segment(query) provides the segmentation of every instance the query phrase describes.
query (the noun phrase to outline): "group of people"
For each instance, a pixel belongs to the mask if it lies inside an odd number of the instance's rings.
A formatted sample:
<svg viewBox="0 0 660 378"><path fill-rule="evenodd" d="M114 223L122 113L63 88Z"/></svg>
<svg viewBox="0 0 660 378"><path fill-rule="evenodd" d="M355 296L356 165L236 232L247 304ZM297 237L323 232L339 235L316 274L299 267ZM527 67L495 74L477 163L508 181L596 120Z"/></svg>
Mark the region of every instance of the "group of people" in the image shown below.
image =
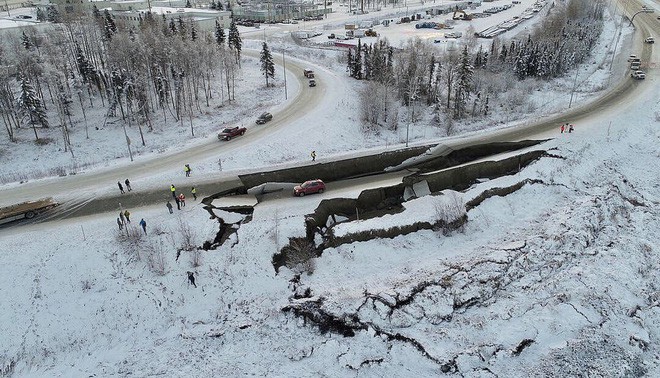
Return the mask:
<svg viewBox="0 0 660 378"><path fill-rule="evenodd" d="M126 190L130 192L132 190L129 179L128 178L124 181L125 187L126 185ZM123 194L125 193L124 187L120 181L118 181L117 184L122 195Z"/></svg>
<svg viewBox="0 0 660 378"><path fill-rule="evenodd" d="M177 209L181 210L181 207L185 207L186 196L182 193L176 194L176 188L173 183L170 188L173 197L177 205ZM123 211L120 211L119 216L117 219L117 223L120 231L130 223L130 212L127 210ZM121 194L132 191L132 188L128 177L124 182L118 181L117 184ZM184 168L185 176L189 178L192 170L189 164L185 164ZM146 225L146 221L142 218L139 224L142 228L145 234L147 234ZM191 193L194 199L197 200L197 191L195 187L191 187ZM173 206L169 200L166 205L171 215L173 212Z"/></svg>
<svg viewBox="0 0 660 378"><path fill-rule="evenodd" d="M565 123L560 126L560 133L569 132L567 133L572 133L574 130L574 126L573 124Z"/></svg>
<svg viewBox="0 0 660 378"><path fill-rule="evenodd" d="M175 201L178 210L181 210L181 207L186 207L186 196L182 193L177 194L175 185L171 183L170 190L172 195ZM174 213L173 212L173 207L170 201L168 199L166 206L170 214ZM191 193L195 201L197 198L197 191L195 187L191 187Z"/></svg>
<svg viewBox="0 0 660 378"><path fill-rule="evenodd" d="M118 227L120 231L124 229L123 228L129 226L127 225L131 223L130 217L131 213L127 210L119 212L119 216L116 221L117 221ZM146 221L142 218L139 224L142 228L146 236L147 233L146 228Z"/></svg>

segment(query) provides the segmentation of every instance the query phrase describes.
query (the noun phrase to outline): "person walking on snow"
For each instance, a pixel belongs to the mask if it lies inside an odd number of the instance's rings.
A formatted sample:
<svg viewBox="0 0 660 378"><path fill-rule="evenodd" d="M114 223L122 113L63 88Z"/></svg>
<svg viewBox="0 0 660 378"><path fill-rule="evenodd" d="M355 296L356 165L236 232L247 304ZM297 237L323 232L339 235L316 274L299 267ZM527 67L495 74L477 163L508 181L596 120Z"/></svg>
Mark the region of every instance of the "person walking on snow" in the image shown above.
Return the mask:
<svg viewBox="0 0 660 378"><path fill-rule="evenodd" d="M189 282L196 288L197 288L195 281L194 274L194 272L192 272L188 271L187 273Z"/></svg>
<svg viewBox="0 0 660 378"><path fill-rule="evenodd" d="M186 177L190 177L191 169L189 165L190 164L185 164L184 169L184 170Z"/></svg>
<svg viewBox="0 0 660 378"><path fill-rule="evenodd" d="M121 211L120 210L119 217L120 219L122 224L125 224L126 223L124 213Z"/></svg>
<svg viewBox="0 0 660 378"><path fill-rule="evenodd" d="M119 217L117 218L117 222L120 232L123 228L123 224L120 218Z"/></svg>
<svg viewBox="0 0 660 378"><path fill-rule="evenodd" d="M127 210L125 210L124 215L126 219L127 224L128 223L131 223L130 218L130 212Z"/></svg>
<svg viewBox="0 0 660 378"><path fill-rule="evenodd" d="M177 207L178 210L181 210L180 203L180 201L178 197L174 197Z"/></svg>
<svg viewBox="0 0 660 378"><path fill-rule="evenodd" d="M312 159L312 161L315 161L316 156L316 152L314 151L312 151L310 155Z"/></svg>
<svg viewBox="0 0 660 378"><path fill-rule="evenodd" d="M563 123L560 128L560 133L564 133L565 129L565 125Z"/></svg>
<svg viewBox="0 0 660 378"><path fill-rule="evenodd" d="M171 189L171 194L172 194L175 199L176 197L176 189L174 185L175 184L171 184L170 191Z"/></svg>
<svg viewBox="0 0 660 378"><path fill-rule="evenodd" d="M147 224L146 226L146 221L142 218L140 222L139 223L139 224L142 228L146 236L147 233L146 228Z"/></svg>
<svg viewBox="0 0 660 378"><path fill-rule="evenodd" d="M173 212L173 207L170 201L168 199L166 206L167 207L170 214L174 213Z"/></svg>
<svg viewBox="0 0 660 378"><path fill-rule="evenodd" d="M182 192L181 194L180 192L179 197L178 197L182 207L185 207L186 206L185 201L185 196Z"/></svg>
<svg viewBox="0 0 660 378"><path fill-rule="evenodd" d="M196 195L197 191L196 193L196 188L194 187L192 187L191 192L195 201L196 201L197 197Z"/></svg>
<svg viewBox="0 0 660 378"><path fill-rule="evenodd" d="M129 192L132 190L129 179L126 179L124 183L125 183L126 187Z"/></svg>
<svg viewBox="0 0 660 378"><path fill-rule="evenodd" d="M117 184L122 195L123 194L125 193L125 192L123 187L121 183L121 182L118 181Z"/></svg>

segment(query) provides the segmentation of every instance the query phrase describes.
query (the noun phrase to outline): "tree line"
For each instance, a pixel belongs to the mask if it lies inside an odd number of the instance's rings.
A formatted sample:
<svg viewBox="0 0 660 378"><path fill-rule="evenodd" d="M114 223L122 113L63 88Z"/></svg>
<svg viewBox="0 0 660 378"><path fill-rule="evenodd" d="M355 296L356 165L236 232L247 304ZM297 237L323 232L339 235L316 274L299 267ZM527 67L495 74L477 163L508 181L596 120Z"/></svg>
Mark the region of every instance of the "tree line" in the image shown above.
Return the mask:
<svg viewBox="0 0 660 378"><path fill-rule="evenodd" d="M20 37L6 38L0 44L0 115L10 141L17 142L17 132L27 127L33 129L35 140L39 140L39 130L57 124L62 130L65 150L72 152L68 134L75 125L71 118L74 105L79 107L87 130L86 108L102 106L106 111L106 120L110 117L120 117L124 125L139 127L142 146L146 143L142 127L153 130L153 115L159 112L167 122L168 117L183 125L187 120L194 137L193 114L201 112L203 106L209 107L214 94L219 93L223 102L234 102L237 73L240 69L242 41L234 20L227 31L216 21L214 32L200 32L190 19L167 19L148 12L141 17L137 26L125 24L106 11L100 12L95 6L90 15L80 14L56 24L46 33L40 33L33 29L25 29ZM56 123L48 118L48 109L52 106L57 114Z"/></svg>
<svg viewBox="0 0 660 378"><path fill-rule="evenodd" d="M569 0L564 2L556 2L545 20L531 33L521 40L501 41L495 38L487 49L479 43L474 35L469 35L465 44L460 50L441 52L434 48L433 44L416 39L410 40L399 48L393 48L385 39L370 45L362 44L360 40L355 49L349 49L346 56L348 75L356 79L369 81L360 100L361 115L364 130L375 132L382 128L397 129L399 104L407 107L411 118L415 117L416 105L426 105L433 109L438 126L445 126L449 135L454 121L468 117L485 117L490 114L492 106L498 103L498 95L516 82L528 79L547 80L561 76L587 59L602 31L603 1Z"/></svg>

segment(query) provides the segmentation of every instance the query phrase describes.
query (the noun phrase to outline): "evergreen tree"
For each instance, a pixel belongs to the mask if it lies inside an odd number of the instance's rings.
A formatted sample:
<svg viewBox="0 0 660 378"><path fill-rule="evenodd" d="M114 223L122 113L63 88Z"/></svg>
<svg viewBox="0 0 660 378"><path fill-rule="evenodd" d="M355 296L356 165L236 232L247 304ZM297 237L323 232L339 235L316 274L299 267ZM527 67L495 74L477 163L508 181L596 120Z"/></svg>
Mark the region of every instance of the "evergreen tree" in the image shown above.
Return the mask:
<svg viewBox="0 0 660 378"><path fill-rule="evenodd" d="M370 80L373 76L373 69L371 53L372 51L372 45L364 45L363 48L364 71L364 77L366 80Z"/></svg>
<svg viewBox="0 0 660 378"><path fill-rule="evenodd" d="M84 54L77 42L76 43L76 61L78 69L82 79L86 83L90 82L93 77L94 73L94 68Z"/></svg>
<svg viewBox="0 0 660 378"><path fill-rule="evenodd" d="M29 121L33 128L36 140L39 139L36 128L36 124L40 124L43 128L48 128L49 125L45 109L34 88L28 79L24 76L20 74L20 96L18 100L18 108L25 118L29 118Z"/></svg>
<svg viewBox="0 0 660 378"><path fill-rule="evenodd" d="M216 10L216 4L214 0L212 0L209 6L210 9L212 10Z"/></svg>
<svg viewBox="0 0 660 378"><path fill-rule="evenodd" d="M33 43L31 42L29 38L26 34L24 30L22 33L21 40L21 42L25 49L29 51L30 50L35 47Z"/></svg>
<svg viewBox="0 0 660 378"><path fill-rule="evenodd" d="M467 103L468 103L472 90L472 86L474 70L473 66L470 63L470 58L466 45L462 53L462 54L458 71L458 82L456 88L454 100L454 118L461 118L465 115Z"/></svg>
<svg viewBox="0 0 660 378"><path fill-rule="evenodd" d="M347 73L348 71L350 77L354 77L354 59L351 48L349 48L347 54Z"/></svg>
<svg viewBox="0 0 660 378"><path fill-rule="evenodd" d="M115 33L116 35L117 29L116 25L112 16L107 9L105 10L104 11L104 33L106 40L110 40Z"/></svg>
<svg viewBox="0 0 660 378"><path fill-rule="evenodd" d="M171 34L175 34L177 32L177 28L174 19L170 19L169 28Z"/></svg>
<svg viewBox="0 0 660 378"><path fill-rule="evenodd" d="M240 57L242 45L242 41L238 31L237 26L234 19L232 18L228 34L228 41L229 47L235 52L236 62L240 64Z"/></svg>
<svg viewBox="0 0 660 378"><path fill-rule="evenodd" d="M93 5L92 14L94 18L94 19L99 20L101 18L101 14L99 10L96 6L97 5Z"/></svg>
<svg viewBox="0 0 660 378"><path fill-rule="evenodd" d="M38 7L36 12L36 16L38 21L46 21L47 17L46 13L43 9Z"/></svg>
<svg viewBox="0 0 660 378"><path fill-rule="evenodd" d="M187 35L187 29L184 21L182 17L180 16L179 16L177 21L178 25L177 29L180 36L181 36L184 40Z"/></svg>
<svg viewBox="0 0 660 378"><path fill-rule="evenodd" d="M192 6L190 2L190 0L187 0L186 3L185 7L188 8L192 8Z"/></svg>
<svg viewBox="0 0 660 378"><path fill-rule="evenodd" d="M60 16L59 12L55 6L51 5L47 7L46 18L46 20L50 22L56 23L60 21Z"/></svg>
<svg viewBox="0 0 660 378"><path fill-rule="evenodd" d="M217 19L216 18L215 25L215 38L217 45L223 47L226 39L224 29Z"/></svg>
<svg viewBox="0 0 660 378"><path fill-rule="evenodd" d="M191 30L191 39L192 41L196 41L197 39L197 32L195 28L194 24L191 20L191 26L190 24Z"/></svg>
<svg viewBox="0 0 660 378"><path fill-rule="evenodd" d="M218 1L216 4L216 10L220 10L219 11L223 10L223 5L221 1Z"/></svg>
<svg viewBox="0 0 660 378"><path fill-rule="evenodd" d="M265 41L262 45L262 50L260 55L261 69L262 73L265 75L266 81L266 87L270 86L269 85L269 78L274 78L275 68L272 56Z"/></svg>
<svg viewBox="0 0 660 378"><path fill-rule="evenodd" d="M358 40L358 44L355 53L352 76L356 79L360 80L363 78L362 73L362 56L361 51L362 49L361 40Z"/></svg>

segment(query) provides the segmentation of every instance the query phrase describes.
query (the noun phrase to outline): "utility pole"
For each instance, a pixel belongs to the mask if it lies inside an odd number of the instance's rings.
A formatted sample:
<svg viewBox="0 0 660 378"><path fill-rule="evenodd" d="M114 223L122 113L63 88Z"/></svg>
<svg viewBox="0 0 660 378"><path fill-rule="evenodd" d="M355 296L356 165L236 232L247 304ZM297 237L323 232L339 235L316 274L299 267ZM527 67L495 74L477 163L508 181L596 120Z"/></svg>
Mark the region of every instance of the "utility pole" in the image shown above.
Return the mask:
<svg viewBox="0 0 660 378"><path fill-rule="evenodd" d="M568 108L570 108L572 104L573 98L577 83L577 79L579 71L579 68L576 68L576 74L574 80L573 89L572 87L571 95L569 103Z"/></svg>
<svg viewBox="0 0 660 378"><path fill-rule="evenodd" d="M125 138L127 145L131 162L133 162L133 158L131 149L130 145L131 143L130 139L127 134L126 130L126 126L124 122L122 122L123 126L124 134L125 134ZM129 121L130 123L130 118Z"/></svg>
<svg viewBox="0 0 660 378"><path fill-rule="evenodd" d="M283 66L284 85L285 91L285 100L289 99L288 98L287 90L286 71L285 58L284 51L282 52Z"/></svg>

